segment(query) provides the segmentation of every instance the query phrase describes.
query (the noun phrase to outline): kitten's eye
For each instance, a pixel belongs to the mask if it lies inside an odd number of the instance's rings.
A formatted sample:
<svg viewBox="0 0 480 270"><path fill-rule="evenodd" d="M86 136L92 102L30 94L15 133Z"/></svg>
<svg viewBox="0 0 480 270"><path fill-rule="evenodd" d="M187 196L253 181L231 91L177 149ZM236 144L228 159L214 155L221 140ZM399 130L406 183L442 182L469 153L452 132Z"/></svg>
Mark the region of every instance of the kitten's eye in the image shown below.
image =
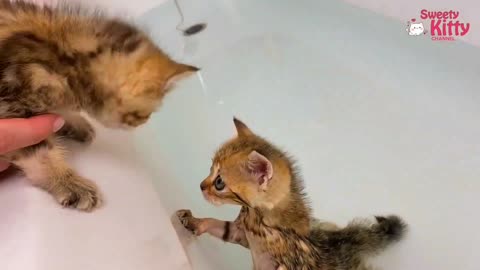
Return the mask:
<svg viewBox="0 0 480 270"><path fill-rule="evenodd" d="M225 184L223 180L219 174L214 181L214 185L216 189L216 190L221 191L225 188Z"/></svg>

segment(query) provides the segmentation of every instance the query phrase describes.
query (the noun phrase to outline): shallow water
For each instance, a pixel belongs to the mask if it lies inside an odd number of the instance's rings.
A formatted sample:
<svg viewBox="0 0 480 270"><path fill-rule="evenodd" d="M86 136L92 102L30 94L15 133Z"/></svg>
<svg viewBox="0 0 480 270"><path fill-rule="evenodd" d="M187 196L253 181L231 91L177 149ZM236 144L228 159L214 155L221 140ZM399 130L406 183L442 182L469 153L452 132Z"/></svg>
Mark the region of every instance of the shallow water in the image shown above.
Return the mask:
<svg viewBox="0 0 480 270"><path fill-rule="evenodd" d="M232 118L235 114L258 133L283 147L298 159L316 216L343 224L356 217L395 213L404 217L411 226L408 238L376 259L375 264L388 270L422 269L476 269L476 255L480 252L478 248L480 219L476 210L480 188L480 93L479 89L480 49L457 42L433 42L426 37L411 37L406 34L404 24L336 1L252 1L181 1L185 16L184 28L197 23L208 23L207 29L187 38L175 29L179 18L172 1L146 12L141 19L162 47L179 60L200 66L203 70L199 74L183 82L166 100L162 108L136 137L137 146L155 179L162 201L171 213L180 208L190 208L197 215L227 219L235 217L238 209L234 207L213 207L203 200L199 187L200 182L208 173L211 155L219 144L234 135ZM250 269L251 259L247 250L204 236L187 248L195 269Z"/></svg>

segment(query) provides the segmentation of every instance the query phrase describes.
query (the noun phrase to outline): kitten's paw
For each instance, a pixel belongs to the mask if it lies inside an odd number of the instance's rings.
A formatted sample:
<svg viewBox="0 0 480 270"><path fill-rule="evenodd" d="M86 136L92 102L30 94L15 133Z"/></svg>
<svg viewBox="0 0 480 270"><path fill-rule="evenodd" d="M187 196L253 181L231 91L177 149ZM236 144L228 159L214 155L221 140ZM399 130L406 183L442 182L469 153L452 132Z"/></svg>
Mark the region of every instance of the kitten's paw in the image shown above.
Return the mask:
<svg viewBox="0 0 480 270"><path fill-rule="evenodd" d="M76 126L73 125L68 123L65 124L60 131L57 132L58 135L81 143L88 144L89 144L94 140L95 136L95 131L93 127L89 123L84 120L85 122L80 125Z"/></svg>
<svg viewBox="0 0 480 270"><path fill-rule="evenodd" d="M198 235L201 233L198 231L199 219L198 219L194 217L193 216L190 210L179 210L175 213L184 227L191 232L196 235Z"/></svg>
<svg viewBox="0 0 480 270"><path fill-rule="evenodd" d="M101 205L101 199L100 194L95 184L92 182L79 176L72 176L72 179L67 180L62 182L56 186L52 193L56 199L62 206L70 208L74 208L80 210L89 212Z"/></svg>
<svg viewBox="0 0 480 270"><path fill-rule="evenodd" d="M193 217L193 216L190 210L184 209L180 210L179 209L176 213L177 217L182 221L184 218Z"/></svg>
<svg viewBox="0 0 480 270"><path fill-rule="evenodd" d="M88 125L83 127L83 129L79 130L77 130L76 139L78 141L86 144L90 144L95 138L96 134L94 128L90 124Z"/></svg>

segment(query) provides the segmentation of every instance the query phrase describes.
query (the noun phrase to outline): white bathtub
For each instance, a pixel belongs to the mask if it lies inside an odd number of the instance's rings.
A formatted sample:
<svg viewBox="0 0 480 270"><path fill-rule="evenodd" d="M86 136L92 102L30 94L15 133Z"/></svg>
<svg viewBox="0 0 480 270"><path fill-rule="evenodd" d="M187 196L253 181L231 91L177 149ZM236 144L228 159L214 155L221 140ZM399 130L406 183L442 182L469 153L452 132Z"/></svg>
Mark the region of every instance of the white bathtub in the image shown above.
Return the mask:
<svg viewBox="0 0 480 270"><path fill-rule="evenodd" d="M282 146L298 159L317 217L344 224L355 217L394 213L402 216L411 225L407 239L384 253L375 260L376 265L388 270L426 269L447 270L456 269L469 270L478 269L477 262L480 220L478 213L480 186L480 75L480 49L458 42L433 42L426 37L411 37L406 34L404 22L396 21L335 1L184 0L180 2L184 10L186 26L199 22L209 23L207 29L196 36L184 37L174 29L179 19L172 1L151 10L142 16L141 20L164 48L178 59L200 66L202 70L198 76L185 81L166 99L162 109L137 135L136 143L155 181L161 200L170 213L181 208L191 208L195 215L232 219L239 209L235 207L213 207L203 200L199 187L200 182L208 173L211 155L219 144L235 134L231 119L234 115L245 121L255 131ZM194 269L250 269L251 260L247 250L203 235L187 249Z"/></svg>

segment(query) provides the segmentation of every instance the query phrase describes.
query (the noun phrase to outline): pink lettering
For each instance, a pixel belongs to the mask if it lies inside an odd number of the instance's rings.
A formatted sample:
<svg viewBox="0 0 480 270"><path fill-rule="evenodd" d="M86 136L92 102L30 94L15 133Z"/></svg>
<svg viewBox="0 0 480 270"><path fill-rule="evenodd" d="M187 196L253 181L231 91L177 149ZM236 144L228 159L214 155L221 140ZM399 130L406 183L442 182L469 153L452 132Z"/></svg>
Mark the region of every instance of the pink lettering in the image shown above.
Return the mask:
<svg viewBox="0 0 480 270"><path fill-rule="evenodd" d="M463 24L465 23L460 23L460 26L462 30L463 31L459 34L462 36L466 35L468 32L470 28L470 24L469 23Z"/></svg>
<svg viewBox="0 0 480 270"><path fill-rule="evenodd" d="M450 20L447 24L448 28L448 35L451 36L452 36L452 26L455 24L451 21ZM443 33L446 35L446 32Z"/></svg>
<svg viewBox="0 0 480 270"><path fill-rule="evenodd" d="M422 19L427 19L428 15L427 17L427 10L426 9L422 9L420 13L421 14L420 17Z"/></svg>
<svg viewBox="0 0 480 270"><path fill-rule="evenodd" d="M438 35L442 35L441 28L440 30L440 25L441 21L439 20L431 20L431 29L430 31L432 36Z"/></svg>
<svg viewBox="0 0 480 270"><path fill-rule="evenodd" d="M429 11L426 9L422 9L420 12L420 18L424 20L430 19L430 32L433 40L454 40L453 36L464 36L469 32L470 28L470 23L463 23L458 20L460 12L451 10L447 11Z"/></svg>
<svg viewBox="0 0 480 270"><path fill-rule="evenodd" d="M451 18L453 19L457 19L459 16L459 12L457 11L458 12L452 11L451 10L452 16Z"/></svg>
<svg viewBox="0 0 480 270"><path fill-rule="evenodd" d="M432 37L431 39L434 41L453 41L455 40L454 37Z"/></svg>
<svg viewBox="0 0 480 270"><path fill-rule="evenodd" d="M454 24L455 28L455 35L458 36L459 34L459 30L460 22L458 21L457 20Z"/></svg>
<svg viewBox="0 0 480 270"><path fill-rule="evenodd" d="M428 18L433 19L437 18L436 17L436 13L434 12L428 12Z"/></svg>
<svg viewBox="0 0 480 270"><path fill-rule="evenodd" d="M420 18L423 19L457 19L459 16L460 11L452 11L454 10L446 11L429 11L425 9L422 9L420 12Z"/></svg>

